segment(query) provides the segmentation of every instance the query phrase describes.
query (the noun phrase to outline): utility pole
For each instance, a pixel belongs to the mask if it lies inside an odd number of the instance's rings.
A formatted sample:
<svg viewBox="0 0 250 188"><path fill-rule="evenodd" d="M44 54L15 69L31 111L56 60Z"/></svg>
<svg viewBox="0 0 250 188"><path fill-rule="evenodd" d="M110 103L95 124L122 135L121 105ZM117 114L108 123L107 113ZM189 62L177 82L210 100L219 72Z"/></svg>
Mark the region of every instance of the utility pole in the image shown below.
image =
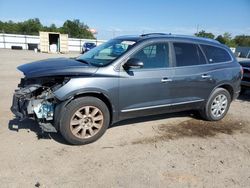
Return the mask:
<svg viewBox="0 0 250 188"><path fill-rule="evenodd" d="M5 38L5 34L3 29L2 31L2 34L3 38L4 50L6 47Z"/></svg>
<svg viewBox="0 0 250 188"><path fill-rule="evenodd" d="M199 24L197 24L196 32L198 35L199 29Z"/></svg>
<svg viewBox="0 0 250 188"><path fill-rule="evenodd" d="M97 34L97 33L93 34L97 37L95 37L96 39L96 47L98 43Z"/></svg>
<svg viewBox="0 0 250 188"><path fill-rule="evenodd" d="M24 36L25 40L25 49L28 50L27 38L26 31Z"/></svg>

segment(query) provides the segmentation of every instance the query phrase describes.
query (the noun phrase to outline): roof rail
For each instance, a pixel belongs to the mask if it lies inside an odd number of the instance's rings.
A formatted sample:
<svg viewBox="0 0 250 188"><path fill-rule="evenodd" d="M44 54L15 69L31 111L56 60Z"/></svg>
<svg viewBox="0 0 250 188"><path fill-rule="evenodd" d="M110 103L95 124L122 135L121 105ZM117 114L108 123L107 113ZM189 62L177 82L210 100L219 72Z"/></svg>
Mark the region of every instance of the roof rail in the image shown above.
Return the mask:
<svg viewBox="0 0 250 188"><path fill-rule="evenodd" d="M202 40L213 42L220 44L220 42L215 39L204 37L200 37L194 36Z"/></svg>
<svg viewBox="0 0 250 188"><path fill-rule="evenodd" d="M168 34L164 33L145 33L147 34L142 34L139 36L143 37L153 35L171 35L171 33Z"/></svg>
<svg viewBox="0 0 250 188"><path fill-rule="evenodd" d="M142 37L145 37L153 35L158 36L156 35L160 36L158 35L163 36L167 36L180 37L194 39L196 38L197 39L203 40L216 43L220 44L220 42L214 39L209 38L201 37L186 35L170 34L172 33L166 34L168 33L147 33L139 35Z"/></svg>
<svg viewBox="0 0 250 188"><path fill-rule="evenodd" d="M190 39L195 38L207 41L218 43L220 44L220 42L215 39L203 37L196 36L186 35L172 35L178 37L190 38L192 38Z"/></svg>

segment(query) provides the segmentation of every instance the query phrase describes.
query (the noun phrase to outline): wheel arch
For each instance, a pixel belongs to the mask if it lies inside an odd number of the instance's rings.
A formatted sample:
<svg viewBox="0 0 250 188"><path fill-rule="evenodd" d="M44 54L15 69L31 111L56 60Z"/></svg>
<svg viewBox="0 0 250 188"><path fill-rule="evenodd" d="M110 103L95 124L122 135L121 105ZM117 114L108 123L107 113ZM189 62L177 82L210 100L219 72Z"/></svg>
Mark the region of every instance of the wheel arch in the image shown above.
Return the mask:
<svg viewBox="0 0 250 188"><path fill-rule="evenodd" d="M113 107L111 102L109 98L104 94L100 92L93 91L89 91L89 92L76 93L76 94L72 96L68 99L64 101L63 101L56 106L55 111L54 125L57 130L60 130L60 124L61 116L64 112L65 107L72 101L78 98L85 97L94 97L99 99L107 105L110 115L110 124L113 122L114 118L114 113L113 115L114 109L114 107Z"/></svg>
<svg viewBox="0 0 250 188"><path fill-rule="evenodd" d="M234 98L234 90L232 85L228 83L223 83L218 85L217 85L210 94L209 96L211 96L212 93L218 88L222 88L228 91L230 95L232 101Z"/></svg>
<svg viewBox="0 0 250 188"><path fill-rule="evenodd" d="M112 122L113 116L113 111L114 107L113 107L111 102L108 96L101 92L95 92L91 91L89 92L79 93L73 96L74 97L70 99L72 100L83 97L94 97L99 99L104 102L107 106L109 110L110 116L110 123Z"/></svg>
<svg viewBox="0 0 250 188"><path fill-rule="evenodd" d="M233 100L234 96L234 91L233 87L229 84L222 84L224 85L220 85L220 86L216 88L222 88L228 91L231 97L231 100Z"/></svg>
<svg viewBox="0 0 250 188"><path fill-rule="evenodd" d="M211 92L208 98L205 103L203 108L200 110L200 114L205 120L212 121L216 121L222 119L226 114L229 108L230 104L230 103L233 99L234 94L234 90L232 85L227 83L223 83L221 84L216 86ZM223 89L227 91L229 96L227 97L231 98L231 100L227 106L227 108L224 114L220 117L212 117L210 110L211 107L209 107L212 103L212 101L210 101L215 99L212 97L216 97L215 93L218 89L222 90Z"/></svg>

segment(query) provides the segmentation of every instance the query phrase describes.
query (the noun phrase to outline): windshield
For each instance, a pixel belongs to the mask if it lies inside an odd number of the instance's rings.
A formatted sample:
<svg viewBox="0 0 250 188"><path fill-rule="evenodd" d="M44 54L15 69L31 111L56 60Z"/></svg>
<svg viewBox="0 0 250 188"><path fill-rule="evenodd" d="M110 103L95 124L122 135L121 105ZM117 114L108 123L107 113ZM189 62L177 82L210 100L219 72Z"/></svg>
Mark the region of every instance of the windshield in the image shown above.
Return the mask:
<svg viewBox="0 0 250 188"><path fill-rule="evenodd" d="M90 48L95 46L95 44L93 43L85 43L85 46Z"/></svg>
<svg viewBox="0 0 250 188"><path fill-rule="evenodd" d="M113 61L119 57L123 54L135 44L135 41L129 40L115 39L113 39L96 47L87 52L80 56L76 58L76 60L83 61L95 66L104 66L109 64Z"/></svg>

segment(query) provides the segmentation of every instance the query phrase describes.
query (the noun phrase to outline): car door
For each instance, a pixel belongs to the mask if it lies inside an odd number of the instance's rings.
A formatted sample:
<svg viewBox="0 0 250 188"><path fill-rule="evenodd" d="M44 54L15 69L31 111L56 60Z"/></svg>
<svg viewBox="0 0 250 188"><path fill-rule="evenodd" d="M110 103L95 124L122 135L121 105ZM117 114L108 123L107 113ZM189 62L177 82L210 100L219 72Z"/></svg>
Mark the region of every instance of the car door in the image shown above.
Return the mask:
<svg viewBox="0 0 250 188"><path fill-rule="evenodd" d="M141 60L144 64L143 68L124 70L122 67L120 72L119 89L119 97L120 119L144 115L159 113L159 110L171 103L171 99L169 96L170 91L169 86L171 82L173 74L173 70L171 66L169 54L169 44L166 42L159 42L157 43L153 43L146 45L144 45L131 55L129 58L135 58Z"/></svg>
<svg viewBox="0 0 250 188"><path fill-rule="evenodd" d="M173 84L172 90L174 99L174 103L178 104L180 107L180 104L185 104L185 106L189 105L191 109L195 106L198 108L201 103L206 99L212 90L214 86L214 81L212 75L211 77L210 68L211 67L208 63L199 45L197 44L185 42L173 42L172 45L174 60L174 75L172 80Z"/></svg>

